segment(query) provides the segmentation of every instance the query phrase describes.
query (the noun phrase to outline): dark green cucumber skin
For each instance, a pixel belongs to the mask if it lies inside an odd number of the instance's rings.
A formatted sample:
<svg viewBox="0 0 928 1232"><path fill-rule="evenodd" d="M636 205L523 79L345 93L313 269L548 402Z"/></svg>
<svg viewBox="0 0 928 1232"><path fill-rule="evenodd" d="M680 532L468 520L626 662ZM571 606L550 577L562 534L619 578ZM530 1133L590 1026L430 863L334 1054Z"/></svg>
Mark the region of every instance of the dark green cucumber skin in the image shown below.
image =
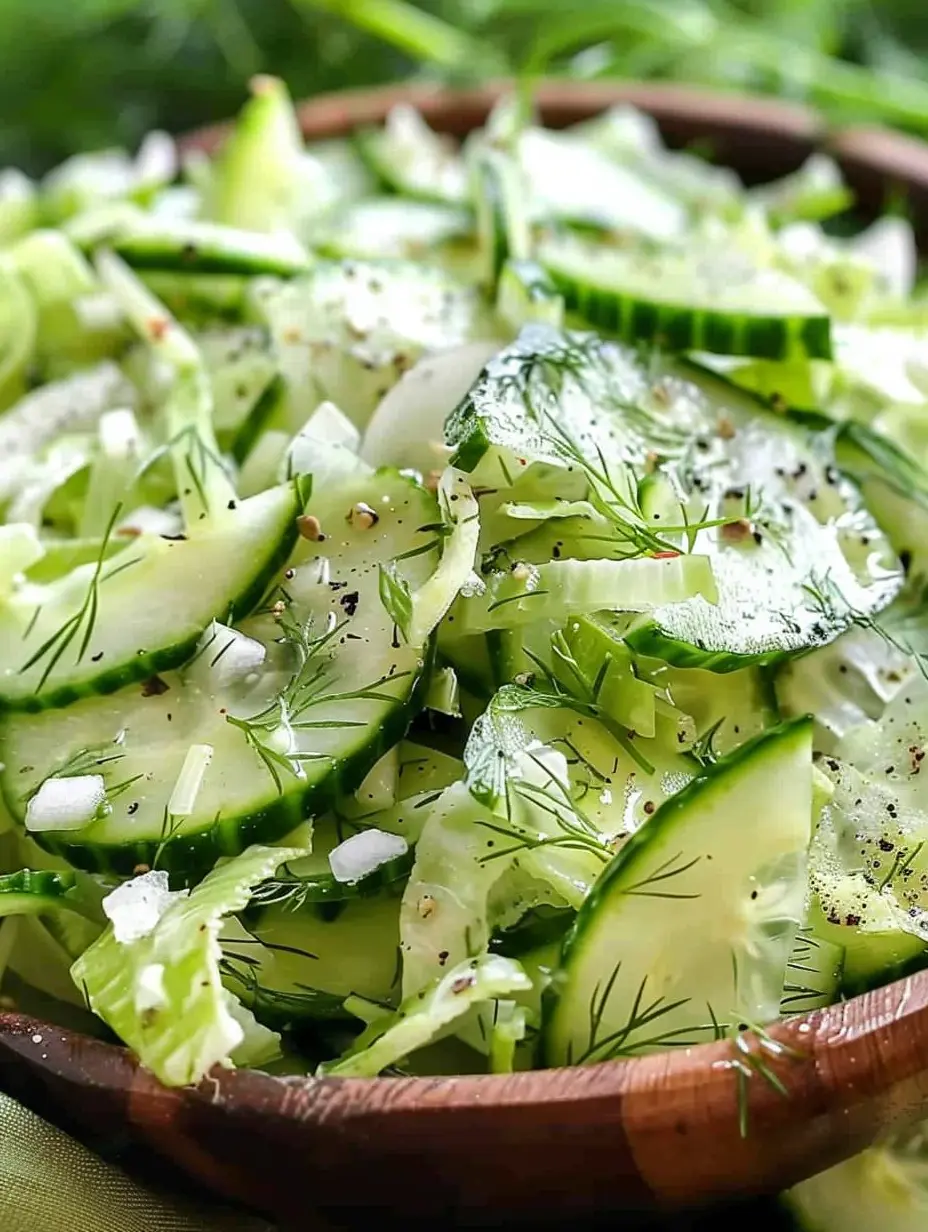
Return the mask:
<svg viewBox="0 0 928 1232"><path fill-rule="evenodd" d="M234 253L191 243L165 243L151 238L126 236L116 240L112 246L114 251L134 269L194 274L214 273L253 276L267 275L281 277L292 277L305 272L309 268L306 263L284 258L276 259L267 255L260 256L244 252Z"/></svg>
<svg viewBox="0 0 928 1232"><path fill-rule="evenodd" d="M286 385L279 372L270 382L236 433L231 445L231 454L240 466L245 460L286 396Z"/></svg>
<svg viewBox="0 0 928 1232"><path fill-rule="evenodd" d="M671 665L683 668L698 668L722 674L753 666L772 666L787 659L796 657L798 651L773 649L755 654L737 653L725 650L715 650L684 641L666 633L655 622L649 622L636 629L629 630L624 639L630 648L636 653L661 659ZM843 626L821 642L822 646L845 630Z"/></svg>
<svg viewBox="0 0 928 1232"><path fill-rule="evenodd" d="M118 665L102 670L90 680L80 683L65 683L35 694L11 698L0 694L0 714L37 713L49 709L60 709L87 697L110 694L126 686L179 666L191 658L202 635L201 629L190 637L157 650L140 654ZM293 517L277 546L268 558L264 567L252 580L247 588L231 601L228 613L224 614L230 622L243 619L257 607L266 593L271 580L289 558L298 538L297 519L309 496L309 484L301 478L294 486Z"/></svg>
<svg viewBox="0 0 928 1232"><path fill-rule="evenodd" d="M368 171L374 176L381 188L388 194L401 195L410 199L435 204L448 204L447 199L438 194L413 190L391 174L388 162L381 157L377 148L377 140L381 134L381 129L368 126L357 128L353 134L353 144Z"/></svg>
<svg viewBox="0 0 928 1232"><path fill-rule="evenodd" d="M0 876L0 902L5 895L19 895L48 900L50 907L54 907L76 884L76 876L73 872L23 869L16 872Z"/></svg>
<svg viewBox="0 0 928 1232"><path fill-rule="evenodd" d="M731 355L746 355L774 359L788 358L797 351L809 358L831 359L832 355L830 319L827 315L806 318L797 333L794 318L770 315L737 315L706 309L693 309L643 301L616 290L583 283L550 264L544 268L569 307L590 323L624 340L657 342L670 351L699 350Z"/></svg>
<svg viewBox="0 0 928 1232"><path fill-rule="evenodd" d="M489 949L493 952L516 959L543 945L562 940L576 917L576 911L558 908L547 914L532 910L515 925L494 935L490 940Z"/></svg>
<svg viewBox="0 0 928 1232"><path fill-rule="evenodd" d="M754 756L759 748L789 732L812 727L812 718L802 717L765 730L746 742L718 761L705 767L676 794L668 798L646 822L624 844L603 871L579 909L576 918L564 936L559 963L559 974L566 969L572 947L580 942L588 926L611 896L613 884L621 879L628 864L634 862L641 848L647 848L656 836L674 823L680 811L684 811L718 778ZM564 981L556 975L542 997L541 1054L550 1065L550 1030Z"/></svg>
<svg viewBox="0 0 928 1232"><path fill-rule="evenodd" d="M178 886L196 883L223 856L236 856L252 844L277 842L305 819L326 811L342 796L356 789L375 763L404 737L412 719L424 704L433 655L430 645L417 678L405 701L398 702L369 742L342 759L332 762L327 776L301 790L298 783L294 789L269 801L265 806L250 813L215 819L209 826L163 838L160 834L122 843L69 842L66 833L42 832L33 836L44 849L67 860L72 866L91 872L131 876L138 866L146 865L167 871Z"/></svg>

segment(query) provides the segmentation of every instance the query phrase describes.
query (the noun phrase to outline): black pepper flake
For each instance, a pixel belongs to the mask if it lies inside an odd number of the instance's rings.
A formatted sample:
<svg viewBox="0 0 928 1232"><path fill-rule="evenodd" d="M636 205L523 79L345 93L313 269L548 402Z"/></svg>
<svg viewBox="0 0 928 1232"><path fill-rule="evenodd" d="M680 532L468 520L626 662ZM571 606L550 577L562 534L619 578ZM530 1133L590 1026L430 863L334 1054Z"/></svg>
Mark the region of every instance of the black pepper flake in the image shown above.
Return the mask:
<svg viewBox="0 0 928 1232"><path fill-rule="evenodd" d="M439 952L438 957L439 965L443 967L446 963L449 957L449 951L446 950Z"/></svg>
<svg viewBox="0 0 928 1232"><path fill-rule="evenodd" d="M345 611L347 616L353 617L358 609L360 595L358 591L352 591L341 596L339 602Z"/></svg>
<svg viewBox="0 0 928 1232"><path fill-rule="evenodd" d="M162 695L168 691L170 687L159 675L154 675L142 683L142 696L148 698Z"/></svg>
<svg viewBox="0 0 928 1232"><path fill-rule="evenodd" d="M136 801L130 804L127 810L128 815L132 816L136 813L139 807L139 802Z"/></svg>
<svg viewBox="0 0 928 1232"><path fill-rule="evenodd" d="M96 663L101 661L105 652L101 651L91 656L91 661Z"/></svg>
<svg viewBox="0 0 928 1232"><path fill-rule="evenodd" d="M235 510L237 507L237 503L235 499L230 499L227 505L227 509L231 511Z"/></svg>

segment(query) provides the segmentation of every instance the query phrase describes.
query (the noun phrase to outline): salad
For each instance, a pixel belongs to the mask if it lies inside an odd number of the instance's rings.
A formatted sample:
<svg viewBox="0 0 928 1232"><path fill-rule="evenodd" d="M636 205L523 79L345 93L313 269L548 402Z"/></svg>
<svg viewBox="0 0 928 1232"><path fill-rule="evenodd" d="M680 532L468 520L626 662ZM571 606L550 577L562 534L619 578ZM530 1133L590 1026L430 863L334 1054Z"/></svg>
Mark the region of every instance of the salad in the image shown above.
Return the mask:
<svg viewBox="0 0 928 1232"><path fill-rule="evenodd" d="M625 106L563 132L546 131L519 99L505 99L459 149L399 105L380 128L305 147L283 85L261 77L224 147L210 160L154 133L138 154L77 155L36 185L12 170L0 177L0 762L0 973L4 1002L119 1038L167 1085L196 1083L216 1064L341 1076L492 1071L591 1063L731 1037L894 979L928 955L928 799L921 775L928 739L928 319L909 223L890 214L865 229L844 227L852 200L835 164L820 154L779 182L746 188L731 171L663 146L651 120ZM910 1134L798 1188L789 1199L806 1227L843 1227L845 1207L916 1227L924 1154Z"/></svg>

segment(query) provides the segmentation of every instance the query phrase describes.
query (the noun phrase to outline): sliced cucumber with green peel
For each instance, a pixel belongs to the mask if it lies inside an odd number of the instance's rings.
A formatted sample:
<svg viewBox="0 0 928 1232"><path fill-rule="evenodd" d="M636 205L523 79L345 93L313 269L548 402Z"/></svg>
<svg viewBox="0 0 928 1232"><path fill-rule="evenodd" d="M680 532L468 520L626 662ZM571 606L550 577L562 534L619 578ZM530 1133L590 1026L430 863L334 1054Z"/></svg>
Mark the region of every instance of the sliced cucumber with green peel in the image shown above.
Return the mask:
<svg viewBox="0 0 928 1232"><path fill-rule="evenodd" d="M467 202L467 176L464 161L450 138L433 132L414 108L406 104L400 104L392 108L382 129L362 128L355 133L357 148L368 167L378 179L392 190L412 199L461 205Z"/></svg>
<svg viewBox="0 0 928 1232"><path fill-rule="evenodd" d="M668 801L628 840L582 905L566 943L544 1022L544 1051L547 1064L578 1064L710 1041L737 1023L766 1022L777 1016L784 975L805 899L807 850L811 823L811 723L800 721L767 732L707 769Z"/></svg>
<svg viewBox="0 0 928 1232"><path fill-rule="evenodd" d="M386 551L409 548L405 574L414 585L432 575L439 545L435 496L396 472L381 472L336 486L311 504L314 539L303 539L267 596L264 608L237 631L214 629L193 661L178 672L55 712L9 718L0 735L5 772L3 791L17 817L25 819L27 799L49 776L99 772L108 796L103 815L82 828L42 831L38 839L79 867L129 872L141 862L187 874L201 869L219 855L237 853L258 835L264 841L279 839L307 814L323 812L339 795L354 790L381 755L401 738L418 704L428 648L403 644L380 600L378 567ZM208 750L197 788L179 811L175 793L193 746Z"/></svg>
<svg viewBox="0 0 928 1232"><path fill-rule="evenodd" d="M501 317L515 330L530 322L535 321L558 327L562 325L565 308L564 301L553 281L536 261L507 259L500 269L497 287L496 308Z"/></svg>
<svg viewBox="0 0 928 1232"><path fill-rule="evenodd" d="M775 270L760 268L731 252L719 252L715 256L616 250L614 254L572 237L551 239L538 246L538 258L570 306L592 324L624 339L658 343L672 351L698 350L729 355L747 355L779 359L801 357L830 359L832 353L830 317L822 304L800 283Z"/></svg>
<svg viewBox="0 0 928 1232"><path fill-rule="evenodd" d="M627 633L633 650L681 666L726 671L775 660L830 641L851 624L885 607L902 586L901 570L854 484L839 472L827 438L768 410L754 398L693 365L648 368L634 352L596 336L527 326L515 343L490 361L446 425L446 438L455 449L454 464L470 472L475 485L510 488L527 468L543 463L564 477L559 494L566 501L585 499L607 525L595 524L591 541L604 540L603 554L664 557L687 552L708 554L719 595L713 602L698 595L660 608ZM656 464L671 502L656 499ZM562 539L548 528L538 533Z"/></svg>
<svg viewBox="0 0 928 1232"><path fill-rule="evenodd" d="M42 914L70 908L78 877L77 873L22 869L18 872L0 875L0 917L28 914Z"/></svg>
<svg viewBox="0 0 928 1232"><path fill-rule="evenodd" d="M928 1147L924 1122L919 1124L795 1186L784 1194L783 1201L800 1232L869 1232L877 1228L884 1232L921 1232L928 1220L928 1196L925 1185L925 1170Z"/></svg>
<svg viewBox="0 0 928 1232"><path fill-rule="evenodd" d="M112 247L128 264L137 269L183 272L192 275L271 275L290 277L305 271L310 263L310 258L300 243L292 235L265 235L208 222L149 219L122 230L112 241Z"/></svg>
<svg viewBox="0 0 928 1232"><path fill-rule="evenodd" d="M865 501L906 566L908 574L915 580L928 578L928 559L924 546L928 538L928 472L909 454L887 437L860 423L850 422L841 426L837 434L836 451L839 462L859 482Z"/></svg>
<svg viewBox="0 0 928 1232"><path fill-rule="evenodd" d="M143 533L116 557L79 566L61 579L44 585L24 585L0 610L0 708L34 711L65 705L93 693L107 693L179 665L191 655L203 631L218 611L233 619L245 616L258 602L297 538L296 520L306 503L297 483L273 489L218 512L189 538L171 539Z"/></svg>
<svg viewBox="0 0 928 1232"><path fill-rule="evenodd" d="M518 164L506 151L493 147L477 146L471 157L471 176L484 285L494 292L506 261L523 262L530 257L531 242L528 213L525 207L526 188Z"/></svg>

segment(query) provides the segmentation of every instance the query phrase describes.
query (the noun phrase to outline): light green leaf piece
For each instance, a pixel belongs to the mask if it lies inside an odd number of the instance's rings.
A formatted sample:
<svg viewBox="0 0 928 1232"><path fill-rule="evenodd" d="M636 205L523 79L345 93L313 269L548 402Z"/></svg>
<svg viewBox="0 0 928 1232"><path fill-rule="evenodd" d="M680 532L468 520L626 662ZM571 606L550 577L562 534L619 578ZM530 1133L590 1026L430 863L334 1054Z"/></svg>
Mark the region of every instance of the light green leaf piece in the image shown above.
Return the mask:
<svg viewBox="0 0 928 1232"><path fill-rule="evenodd" d="M119 920L75 962L71 976L85 994L90 1006L168 1087L197 1083L216 1064L229 1065L250 1037L259 1055L267 1055L267 1040L243 1025L240 1008L232 1009L220 977L221 950L218 938L223 918L245 908L253 887L274 873L279 866L306 853L300 849L255 846L215 869L190 893L172 893L157 886L155 911L151 911L151 883L136 894L137 906L130 921ZM248 1062L254 1064L254 1047L247 1047ZM138 887L141 877L128 885ZM117 933L130 939L118 941Z"/></svg>
<svg viewBox="0 0 928 1232"><path fill-rule="evenodd" d="M475 1006L483 1002L531 988L531 981L517 961L492 954L461 963L418 993L404 1001L395 1013L376 1020L358 1036L353 1045L337 1060L319 1066L319 1076L361 1077L373 1076L431 1041Z"/></svg>

